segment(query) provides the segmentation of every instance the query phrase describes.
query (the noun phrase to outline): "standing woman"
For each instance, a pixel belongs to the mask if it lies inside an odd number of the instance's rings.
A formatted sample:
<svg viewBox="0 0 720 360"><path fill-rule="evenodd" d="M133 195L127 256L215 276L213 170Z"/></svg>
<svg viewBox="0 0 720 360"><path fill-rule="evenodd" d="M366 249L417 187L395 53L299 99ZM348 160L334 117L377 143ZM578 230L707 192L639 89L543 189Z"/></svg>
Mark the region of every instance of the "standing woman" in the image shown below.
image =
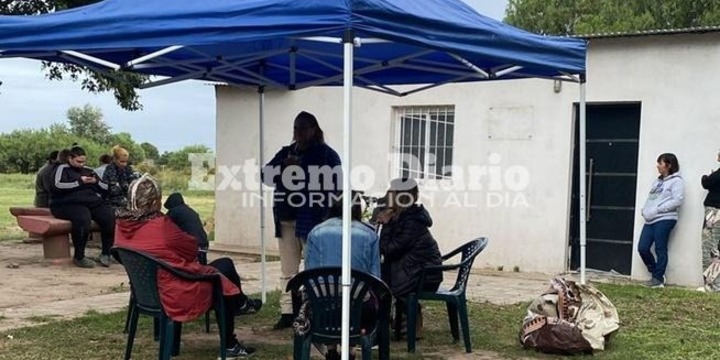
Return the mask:
<svg viewBox="0 0 720 360"><path fill-rule="evenodd" d="M107 184L101 181L91 168L85 166L86 162L86 154L83 148L75 146L69 150L67 160L56 167L50 197L50 208L52 215L57 218L67 220L73 224L71 232L74 251L73 261L76 266L84 268L93 268L95 263L85 256L85 249L91 229L91 221L93 220L99 225L101 233L101 254L99 261L103 266L107 267L111 265L109 252L114 240L115 217L112 209L102 196L107 190Z"/></svg>
<svg viewBox="0 0 720 360"><path fill-rule="evenodd" d="M128 201L127 196L130 184L136 177L129 163L129 152L121 146L117 145L112 148L112 160L105 169L102 176L102 180L108 184L108 199L110 203L116 210L126 208Z"/></svg>
<svg viewBox="0 0 720 360"><path fill-rule="evenodd" d="M663 288L666 281L665 274L668 260L667 247L670 234L677 222L679 208L682 204L684 199L684 182L679 172L680 167L676 156L671 153L663 153L657 159L657 168L659 176L653 183L649 194L642 211L642 215L645 221L639 240L638 251L652 278L645 284L650 287L657 288ZM653 244L654 244L656 258L651 251Z"/></svg>
<svg viewBox="0 0 720 360"><path fill-rule="evenodd" d="M706 270L711 263L713 257L718 257L711 255L714 251L717 255L718 247L718 243L720 240L720 168L707 175L702 175L701 182L702 187L708 191L704 201L705 213L702 232L702 269ZM717 156L717 161L720 162L720 152Z"/></svg>
<svg viewBox="0 0 720 360"><path fill-rule="evenodd" d="M338 189L340 170L340 159L336 151L325 143L324 134L315 116L304 111L296 116L294 123L293 142L281 148L263 170L263 180L265 184L275 187L273 205L273 211L275 227L275 235L278 240L281 265L281 280L280 285L283 292L280 297L281 317L273 328L277 330L291 327L296 313L300 305L298 294L284 293L288 280L299 272L304 244L309 232L318 224L323 221L329 208L330 195Z"/></svg>

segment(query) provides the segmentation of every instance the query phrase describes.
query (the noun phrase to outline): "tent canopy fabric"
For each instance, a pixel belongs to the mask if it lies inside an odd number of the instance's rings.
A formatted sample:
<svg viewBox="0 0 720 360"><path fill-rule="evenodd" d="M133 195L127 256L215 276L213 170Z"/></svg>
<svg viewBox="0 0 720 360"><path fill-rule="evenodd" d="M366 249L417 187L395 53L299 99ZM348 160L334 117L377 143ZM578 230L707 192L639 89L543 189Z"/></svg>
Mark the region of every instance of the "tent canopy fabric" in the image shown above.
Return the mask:
<svg viewBox="0 0 720 360"><path fill-rule="evenodd" d="M312 86L342 84L342 50L339 42L317 41L319 37L341 38L348 31L361 40L355 51L356 86L381 87L391 84L426 84L531 77L552 77L585 74L586 44L585 40L532 34L479 14L460 0L219 0L209 1L181 0L106 0L92 5L38 16L0 16L0 57L24 57L86 65L96 70L127 69L147 74L174 77L179 80L192 78L234 84L296 89ZM155 56L139 63L127 63L148 54Z"/></svg>

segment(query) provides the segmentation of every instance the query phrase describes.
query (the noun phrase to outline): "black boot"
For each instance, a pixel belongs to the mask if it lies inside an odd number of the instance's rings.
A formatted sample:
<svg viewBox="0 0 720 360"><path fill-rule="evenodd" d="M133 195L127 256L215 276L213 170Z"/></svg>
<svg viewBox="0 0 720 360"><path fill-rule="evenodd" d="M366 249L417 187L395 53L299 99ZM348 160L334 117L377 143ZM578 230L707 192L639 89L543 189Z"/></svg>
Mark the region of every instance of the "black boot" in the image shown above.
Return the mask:
<svg viewBox="0 0 720 360"><path fill-rule="evenodd" d="M302 294L299 292L292 292L292 300L293 318L297 317L299 314L300 309L302 305Z"/></svg>
<svg viewBox="0 0 720 360"><path fill-rule="evenodd" d="M294 319L294 316L291 314L281 314L281 316L277 323L273 326L274 331L275 330L280 330L292 327Z"/></svg>

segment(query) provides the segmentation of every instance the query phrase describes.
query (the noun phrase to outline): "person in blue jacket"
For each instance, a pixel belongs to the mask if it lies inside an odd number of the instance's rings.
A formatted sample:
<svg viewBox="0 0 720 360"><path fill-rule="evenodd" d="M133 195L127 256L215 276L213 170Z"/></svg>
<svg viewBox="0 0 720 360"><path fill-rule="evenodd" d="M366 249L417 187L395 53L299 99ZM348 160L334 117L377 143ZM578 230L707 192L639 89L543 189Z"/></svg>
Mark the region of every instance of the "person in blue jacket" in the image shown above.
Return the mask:
<svg viewBox="0 0 720 360"><path fill-rule="evenodd" d="M641 213L645 222L642 230L638 246L638 252L652 277L645 285L655 288L663 288L666 280L665 276L668 260L668 243L670 235L678 220L678 210L684 201L684 181L679 172L680 166L677 157L671 153L663 153L657 159L657 168L659 175L654 181L647 199ZM655 257L651 250L654 244Z"/></svg>

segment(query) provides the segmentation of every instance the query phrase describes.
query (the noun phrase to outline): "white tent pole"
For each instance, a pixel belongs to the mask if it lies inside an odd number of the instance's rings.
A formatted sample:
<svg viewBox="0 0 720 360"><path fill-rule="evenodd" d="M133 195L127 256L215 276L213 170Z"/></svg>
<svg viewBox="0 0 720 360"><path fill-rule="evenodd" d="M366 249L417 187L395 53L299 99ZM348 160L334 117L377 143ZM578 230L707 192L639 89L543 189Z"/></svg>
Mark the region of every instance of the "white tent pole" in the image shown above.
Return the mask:
<svg viewBox="0 0 720 360"><path fill-rule="evenodd" d="M343 38L344 57L343 104L343 148L342 171L343 201L343 214L342 223L343 227L342 240L342 274L341 278L342 290L342 319L341 342L341 360L349 360L350 310L351 264L351 204L352 198L350 190L351 149L352 115L352 102L354 41L352 32L348 30Z"/></svg>
<svg viewBox="0 0 720 360"><path fill-rule="evenodd" d="M587 196L586 191L586 104L586 86L585 75L582 75L580 81L579 121L579 178L579 216L580 256L580 284L586 284L586 246L587 242L586 233L586 200Z"/></svg>
<svg viewBox="0 0 720 360"><path fill-rule="evenodd" d="M265 212L265 202L263 188L262 170L264 163L264 87L258 87L259 99L259 167L260 173L259 189L260 205L260 231L261 253L261 298L263 303L267 303L266 272L266 252L265 229L266 225Z"/></svg>

